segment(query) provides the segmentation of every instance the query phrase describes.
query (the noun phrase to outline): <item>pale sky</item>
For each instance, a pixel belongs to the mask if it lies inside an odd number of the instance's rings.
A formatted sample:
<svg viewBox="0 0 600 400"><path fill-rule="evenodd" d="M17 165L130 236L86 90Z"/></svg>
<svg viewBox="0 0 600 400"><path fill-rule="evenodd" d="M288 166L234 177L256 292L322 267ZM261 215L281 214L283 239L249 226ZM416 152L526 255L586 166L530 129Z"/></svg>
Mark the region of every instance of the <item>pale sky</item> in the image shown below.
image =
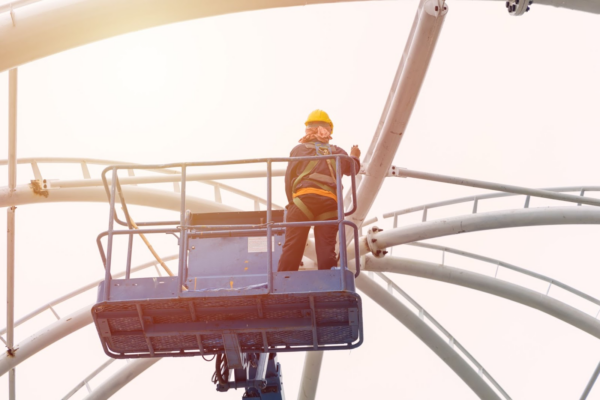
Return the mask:
<svg viewBox="0 0 600 400"><path fill-rule="evenodd" d="M346 149L356 143L366 152L377 125L414 18L417 1L383 2L299 7L235 14L164 26L98 42L19 67L18 157L81 157L147 163L286 156L302 135L304 118L315 108L327 110L335 124L334 143ZM452 2L424 84L394 164L412 169L531 187L597 185L600 85L599 16L536 5L523 17L509 17L503 2ZM538 311L485 293L418 278L391 276L465 346L514 399L578 399L600 358L600 343L590 335ZM364 295L365 344L356 350L326 353L317 398L475 399L473 392L423 343ZM108 224L107 204L71 204L25 205L17 209L16 318L103 275L95 238ZM553 277L599 299L600 259L597 249L600 226L560 226L489 231L442 238L429 241L496 258ZM106 359L92 324L32 357L17 367L17 399L24 400L60 398ZM113 399L162 398L240 399L242 391L217 394L210 380L214 364L195 359L163 359L115 395ZM381 190L370 216L421 204L484 192L480 190L392 177ZM281 355L287 399L296 399L303 354ZM42 165L43 178L66 180L81 177L78 166ZM53 321L49 312L16 330L17 343ZM523 197L479 203L479 212L523 207ZM493 268L448 255L446 264L493 275ZM429 220L471 213L471 203L429 212ZM393 254L439 262L440 253L404 247ZM93 291L56 309L63 316L95 301ZM8 72L0 74L0 110L7 110ZM6 322L6 286L0 285L0 326ZM7 112L0 113L0 143L7 143ZM24 185L34 178L28 167L19 167L17 181ZM95 387L125 363L117 360L110 370L89 383ZM159 238L156 247L166 255L175 253L173 243ZM142 220L166 213L134 208L135 216ZM260 182L236 184L263 197ZM285 202L281 181L277 183L275 201ZM137 263L151 261L151 256L140 247ZM7 393L7 375L0 378L0 399ZM563 204L532 199L532 207ZM7 186L7 167L1 167L0 186ZM420 222L420 214L401 219L401 224ZM545 294L546 287L535 282L525 284ZM6 243L6 229L0 230L0 243ZM0 263L0 276L6 276L6 263ZM598 387L587 398L600 399ZM1 225L6 226L6 212L1 212ZM74 399L85 397L85 388Z"/></svg>

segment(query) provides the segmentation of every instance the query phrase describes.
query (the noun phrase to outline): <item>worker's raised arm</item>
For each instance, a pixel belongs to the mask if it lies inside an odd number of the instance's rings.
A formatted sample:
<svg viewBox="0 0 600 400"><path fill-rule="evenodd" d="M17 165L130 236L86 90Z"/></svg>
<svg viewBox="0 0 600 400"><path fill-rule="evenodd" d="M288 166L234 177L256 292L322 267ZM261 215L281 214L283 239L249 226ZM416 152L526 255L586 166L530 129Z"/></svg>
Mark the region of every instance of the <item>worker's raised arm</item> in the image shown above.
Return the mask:
<svg viewBox="0 0 600 400"><path fill-rule="evenodd" d="M351 161L346 158L342 159L342 171L343 175L351 175L352 162L353 160L355 170L355 174L358 174L360 167L360 157L361 153L358 145L354 145L351 149L350 154L352 161ZM342 149L338 147L339 151L338 150L337 154L342 154L347 155L347 153Z"/></svg>

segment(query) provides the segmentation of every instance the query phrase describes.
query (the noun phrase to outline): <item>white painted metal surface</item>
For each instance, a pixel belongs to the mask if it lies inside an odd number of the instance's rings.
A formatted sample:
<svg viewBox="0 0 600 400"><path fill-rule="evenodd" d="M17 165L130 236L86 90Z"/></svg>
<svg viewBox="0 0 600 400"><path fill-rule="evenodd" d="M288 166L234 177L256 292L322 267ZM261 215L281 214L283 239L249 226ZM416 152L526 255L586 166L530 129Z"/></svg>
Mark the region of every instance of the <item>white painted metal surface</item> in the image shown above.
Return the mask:
<svg viewBox="0 0 600 400"><path fill-rule="evenodd" d="M555 279L549 277L503 261L464 251L444 246L440 246L426 243L416 242L406 244L405 245L431 249L454 254L481 261L496 266L495 270L494 277L498 279L498 273L501 267L542 281L548 284L546 292L547 296L550 292L550 287L555 286L565 290L581 299L591 303L596 306L600 306L600 300L589 295L575 288ZM444 256L442 256L442 265L445 265L444 260Z"/></svg>
<svg viewBox="0 0 600 400"><path fill-rule="evenodd" d="M362 179L357 191L358 208L356 212L348 218L360 227L376 198L395 156L404 134L434 51L448 7L443 1L423 0L420 4L397 72L398 82L391 89L388 114L382 117L383 123L381 127L375 134L371 147L365 156L366 165L364 167L365 175Z"/></svg>
<svg viewBox="0 0 600 400"><path fill-rule="evenodd" d="M444 236L485 230L533 226L580 224L600 224L600 209L593 207L553 207L549 208L523 209L475 214L424 222L387 230L373 234L377 242L367 244L366 236L360 238L359 245L361 255L369 253L371 249L383 250L390 247L402 244ZM350 244L347 256L351 257L354 251L354 245Z"/></svg>
<svg viewBox="0 0 600 400"><path fill-rule="evenodd" d="M83 180L70 180L52 179L51 182L52 191L59 188L74 187L91 187L102 186L100 178L92 179L87 165L97 165L101 166L118 165L130 165L134 166L140 164L111 160L107 160L88 158L44 157L36 157L34 158L26 158L16 159L17 165L26 164L30 164L32 168L35 179L39 180L43 180L43 175L40 169L40 164L75 164L80 165L83 175ZM253 200L257 206L266 205L266 200L260 197L225 184L211 180L200 180L197 182L212 186L226 191ZM153 177L157 180L136 181L135 179L129 183L133 185L140 183L151 183L180 182L179 171L164 169L157 170L147 170L147 172L152 172L161 175L171 175L171 178L159 177ZM266 176L265 171L247 172L246 177L250 177L255 174L260 177ZM230 179L224 177L231 176L231 174L210 174L202 176L212 176L221 179ZM273 176L284 176L285 170L277 169L272 170ZM4 165L8 165L8 160L0 160L0 166ZM280 205L273 204L274 209L284 209ZM0 205L3 198L2 188L0 188ZM121 182L124 186L127 182L127 179ZM132 168L130 176L135 176ZM215 195L215 202L223 203L216 198ZM173 192L179 193L178 189Z"/></svg>
<svg viewBox="0 0 600 400"><path fill-rule="evenodd" d="M513 193L499 192L482 194L428 203L403 209L385 213L381 216L385 219L390 218L394 218L394 227L397 227L397 220L399 216L421 211L425 213L429 210L446 206L469 202L473 202L473 214L477 213L479 203L483 200L519 196ZM600 191L600 186L585 185L587 186L575 186L561 187L543 188L542 190L553 192L578 192L582 195L588 192L596 192ZM363 227L380 221L377 216L364 221ZM525 201L524 208L530 207L530 197L528 196Z"/></svg>
<svg viewBox="0 0 600 400"><path fill-rule="evenodd" d="M373 300L392 315L420 339L452 369L481 399L502 399L493 389L457 352L428 325L417 315L416 315L406 306L372 280L364 275L360 275L356 281L356 285L359 290Z"/></svg>
<svg viewBox="0 0 600 400"><path fill-rule="evenodd" d="M15 279L15 230L16 206L7 207L7 329L8 327L6 344L8 356L12 356L14 352L14 305L15 293L14 289ZM11 69L9 72L9 115L8 120L9 124L8 147L8 196L12 197L15 191L17 172L16 168L17 150L17 127L18 73L18 69ZM16 396L15 369L9 370L9 400L15 400Z"/></svg>
<svg viewBox="0 0 600 400"><path fill-rule="evenodd" d="M109 359L91 373L73 388L68 394L64 396L62 400L66 400L70 398L78 392L81 388L85 386L89 388L88 382L95 377L115 361L115 359Z"/></svg>
<svg viewBox="0 0 600 400"><path fill-rule="evenodd" d="M308 400L315 399L316 397L318 387L318 383L324 355L324 352L320 351L316 352L306 352L302 373L301 382L298 394L298 400Z"/></svg>
<svg viewBox="0 0 600 400"><path fill-rule="evenodd" d="M16 188L13 196L9 197L7 188L0 188L0 207L18 206L28 204L36 204L58 202L99 202L104 203L109 202L103 187L57 189L49 192L48 198L34 193L29 186L21 185ZM181 196L174 192L168 192L160 190L133 186L123 187L123 192L126 198L128 204L132 204L158 208L175 211L179 211L179 208ZM186 196L186 206L194 212L207 212L234 211L238 209L227 205L222 204L192 196Z"/></svg>
<svg viewBox="0 0 600 400"><path fill-rule="evenodd" d="M166 24L231 13L280 7L301 6L309 4L333 3L337 0L264 0L256 1L234 0L224 1L202 0L192 1L178 0L54 0L42 1L16 9L9 13L0 14L0 72L7 70L32 61L73 48L111 37Z"/></svg>
<svg viewBox="0 0 600 400"><path fill-rule="evenodd" d="M97 388L91 392L88 396L85 397L85 400L103 400L107 399L128 383L134 379L140 374L160 360L160 358L144 358L140 359L137 359L130 362L123 367Z"/></svg>
<svg viewBox="0 0 600 400"><path fill-rule="evenodd" d="M450 266L397 257L387 257L380 259L366 255L365 270L370 271L398 273L441 281L466 287L488 293L511 300L546 313L586 332L595 337L600 339L600 322L592 316L544 294L515 284Z"/></svg>
<svg viewBox="0 0 600 400"><path fill-rule="evenodd" d="M584 204L598 206L600 205L600 199L578 196L550 191L523 187L512 185L484 181L459 177L450 176L406 169L404 168L394 168L392 171L388 172L388 176L401 177L407 177L432 181L457 185L479 188L524 195L563 201L579 204Z"/></svg>
<svg viewBox="0 0 600 400"><path fill-rule="evenodd" d="M16 346L14 356L9 356L6 352L0 353L0 376L4 374L19 364L46 347L92 322L92 317L91 312L92 304L91 304L73 313L62 318L21 342Z"/></svg>

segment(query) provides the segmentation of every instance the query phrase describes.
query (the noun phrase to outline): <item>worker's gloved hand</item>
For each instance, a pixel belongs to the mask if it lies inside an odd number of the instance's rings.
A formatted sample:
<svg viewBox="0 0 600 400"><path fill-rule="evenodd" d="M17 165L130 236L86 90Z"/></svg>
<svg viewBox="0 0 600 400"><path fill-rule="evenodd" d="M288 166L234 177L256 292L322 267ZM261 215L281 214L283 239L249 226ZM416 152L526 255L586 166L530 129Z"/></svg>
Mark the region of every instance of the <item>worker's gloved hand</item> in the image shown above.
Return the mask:
<svg viewBox="0 0 600 400"><path fill-rule="evenodd" d="M361 152L358 146L359 145L353 145L350 151L350 155L355 157L360 158Z"/></svg>

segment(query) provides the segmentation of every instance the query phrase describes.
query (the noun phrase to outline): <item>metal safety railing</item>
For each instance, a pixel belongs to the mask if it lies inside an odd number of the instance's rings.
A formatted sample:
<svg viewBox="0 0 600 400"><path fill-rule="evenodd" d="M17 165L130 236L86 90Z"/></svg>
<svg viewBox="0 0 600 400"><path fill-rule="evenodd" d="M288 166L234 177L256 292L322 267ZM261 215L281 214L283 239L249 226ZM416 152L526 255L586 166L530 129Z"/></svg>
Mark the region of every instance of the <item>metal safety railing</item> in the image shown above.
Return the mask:
<svg viewBox="0 0 600 400"><path fill-rule="evenodd" d="M43 184L47 183L52 190L65 187L79 187L96 186L89 167L95 165L101 166L118 165L125 165L134 166L140 164L110 160L87 158L51 157L37 157L33 158L22 158L17 160L18 165L30 164L34 178ZM43 164L71 164L80 166L83 181L57 180L47 180L45 183L40 167ZM266 206L266 200L260 197L255 195L223 183L212 180L196 180L195 182L214 187L214 201L221 204L223 203L222 196L222 191L228 192L245 198L253 201L255 210L258 211L261 205ZM147 170L147 171L160 174L169 175L179 174L177 171L166 169ZM180 193L179 182L173 181L173 192ZM135 173L133 168L128 168L128 177L135 177ZM9 160L0 160L0 166L7 165ZM273 204L273 209L283 209L281 205Z"/></svg>
<svg viewBox="0 0 600 400"><path fill-rule="evenodd" d="M129 239L127 254L126 279L129 278L134 235L152 234L158 233L179 234L178 290L180 295L185 285L185 277L187 269L185 253L187 254L188 237L191 228L205 232L216 231L223 235L225 229L238 232L245 230L263 231L267 238L267 293L273 293L272 242L273 230L296 226L338 225L339 243L346 243L346 234L344 226L349 226L354 230L355 258L359 260L358 245L358 227L353 223L343 218L354 213L357 207L354 163L351 157L344 155L328 155L326 156L316 156L285 158L269 158L241 160L144 165L116 165L105 168L102 174L102 179L109 201L109 229L98 236L97 242L105 269L104 299L108 301L110 297L110 290L113 241L115 235L127 235ZM267 193L266 204L266 223L261 225L216 225L188 226L186 218L186 204L187 174L188 168L230 165L258 164L266 164ZM298 222L274 222L272 218L272 164L276 163L320 160L335 159L337 172L336 177L337 211L338 218L334 220ZM180 168L180 220L161 221L133 222L130 216L117 171L127 169L156 170ZM342 185L342 159L350 161L350 170L352 201L352 207L348 212L344 212ZM343 245L339 252L341 288L345 288L344 270L347 269L347 250ZM125 216L125 222L118 217L115 204L118 196ZM129 228L115 231L114 222ZM167 226L176 225L172 228L136 228L152 226ZM107 236L107 247L105 253L101 239ZM360 266L356 264L356 277L360 272ZM107 176L107 172L111 172L110 185Z"/></svg>
<svg viewBox="0 0 600 400"><path fill-rule="evenodd" d="M427 243L417 242L412 242L405 245L435 250L442 252L442 265L445 265L445 253L450 253L484 262L495 266L494 278L497 278L501 267L535 279L547 283L548 285L544 293L546 296L550 296L552 286L560 288L577 297L600 307L600 300L560 281L544 275L500 260L461 250L449 247ZM600 308L595 314L585 312L579 307L574 307L587 314L592 315L597 319L600 314Z"/></svg>
<svg viewBox="0 0 600 400"><path fill-rule="evenodd" d="M427 221L428 215L428 211L437 208L464 203L473 202L472 214L477 214L480 202L484 200L500 198L506 197L523 196L522 194L518 194L505 192L496 192L488 194L482 195L467 196L448 200L429 203L389 212L382 215L383 219L393 218L393 226L395 229L398 225L398 216L419 212L422 212L422 222ZM600 192L600 186L576 186L562 187L544 188L545 191L561 193L572 192L579 192L579 196L583 197L586 192ZM374 217L364 221L363 227L372 224L378 221L379 217ZM531 196L526 194L523 208L530 208ZM583 205L578 202L577 206Z"/></svg>

